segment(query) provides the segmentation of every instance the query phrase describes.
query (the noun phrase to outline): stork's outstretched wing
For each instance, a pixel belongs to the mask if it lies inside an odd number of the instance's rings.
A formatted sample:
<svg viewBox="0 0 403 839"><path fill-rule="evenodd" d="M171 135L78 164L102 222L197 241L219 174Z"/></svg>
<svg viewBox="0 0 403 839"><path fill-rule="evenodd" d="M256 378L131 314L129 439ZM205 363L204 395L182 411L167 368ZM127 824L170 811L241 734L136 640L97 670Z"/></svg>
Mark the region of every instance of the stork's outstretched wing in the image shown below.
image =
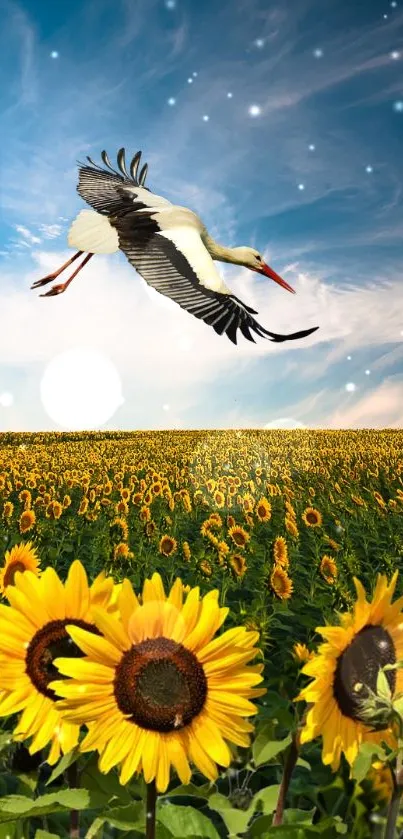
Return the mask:
<svg viewBox="0 0 403 839"><path fill-rule="evenodd" d="M107 153L103 150L101 157L107 169L101 167L96 164L88 157L90 165L79 162L79 178L77 189L79 194L93 209L102 214L109 216L126 212L134 209L172 207L171 202L164 198L153 194L144 184L148 168L146 163L137 176L141 155L140 151L135 154L130 164L128 172L125 161L125 149L123 148L118 151L117 160L121 174L112 168Z"/></svg>
<svg viewBox="0 0 403 839"><path fill-rule="evenodd" d="M311 329L287 335L281 335L265 330L251 315L254 310L242 303L229 290L221 291L204 286L190 262L200 255L200 262L207 269L206 258L211 261L212 268L221 283L222 288L226 288L216 271L213 261L205 248L197 230L189 226L180 233L180 248L175 244L173 231L169 231L172 239L163 234L151 216L141 213L141 226L135 218L136 213L129 213L114 222L119 238L119 247L146 282L157 291L171 299L184 309L214 328L219 335L225 333L232 342L236 345L238 328L249 341L254 341L251 330L262 337L268 337L271 341L279 342L301 338L310 334L316 329ZM185 253L189 249L191 258Z"/></svg>

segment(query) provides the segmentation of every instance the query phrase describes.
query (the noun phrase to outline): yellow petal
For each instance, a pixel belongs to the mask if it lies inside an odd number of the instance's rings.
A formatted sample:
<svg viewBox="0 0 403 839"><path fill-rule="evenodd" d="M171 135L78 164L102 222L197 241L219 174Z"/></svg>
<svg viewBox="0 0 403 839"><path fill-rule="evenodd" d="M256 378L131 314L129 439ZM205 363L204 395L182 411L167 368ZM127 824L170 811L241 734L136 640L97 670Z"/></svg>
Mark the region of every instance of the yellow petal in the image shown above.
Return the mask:
<svg viewBox="0 0 403 839"><path fill-rule="evenodd" d="M124 629L128 632L128 626L132 615L140 605L137 597L133 590L131 583L128 579L124 579L123 581L121 590L118 597L118 605Z"/></svg>
<svg viewBox="0 0 403 839"><path fill-rule="evenodd" d="M79 619L83 619L86 615L89 609L90 599L89 589L87 576L84 568L79 560L75 560L70 567L68 575L65 584L65 617L69 617Z"/></svg>
<svg viewBox="0 0 403 839"><path fill-rule="evenodd" d="M131 648L131 643L125 630L122 624L118 621L116 617L107 613L105 609L93 607L93 613L94 621L105 637L114 647L121 651L126 651Z"/></svg>
<svg viewBox="0 0 403 839"><path fill-rule="evenodd" d="M81 650L95 662L111 666L116 666L120 661L122 656L121 652L106 639L85 630L80 627L67 624L66 629L68 633Z"/></svg>

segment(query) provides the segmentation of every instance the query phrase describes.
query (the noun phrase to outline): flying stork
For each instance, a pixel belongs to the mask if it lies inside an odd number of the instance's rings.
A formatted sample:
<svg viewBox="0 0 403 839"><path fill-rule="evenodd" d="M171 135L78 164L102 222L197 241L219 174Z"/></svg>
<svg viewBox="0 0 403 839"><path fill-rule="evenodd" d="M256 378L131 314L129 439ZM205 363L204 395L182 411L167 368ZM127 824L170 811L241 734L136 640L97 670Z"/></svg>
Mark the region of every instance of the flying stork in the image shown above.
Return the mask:
<svg viewBox="0 0 403 839"><path fill-rule="evenodd" d="M112 253L121 249L129 261L149 285L210 326L220 335L224 333L236 345L238 328L248 340L255 342L250 330L260 336L276 342L302 338L314 332L318 327L286 335L269 332L251 316L258 313L239 300L224 283L214 264L215 260L242 265L271 279L290 292L295 293L293 289L265 263L257 250L249 247L228 248L220 245L212 239L198 216L187 208L173 204L144 186L149 165L144 165L138 175L141 152L135 154L127 171L125 159L125 148L121 148L117 155L118 172L112 167L107 153L103 150L101 157L106 169L87 158L90 165L79 163L78 193L94 210L80 210L71 226L68 235L68 245L77 249L76 253L57 270L34 283L31 288L36 289L53 281L83 253L88 254L65 283L54 286L41 297L55 296L65 291L74 278L95 253Z"/></svg>

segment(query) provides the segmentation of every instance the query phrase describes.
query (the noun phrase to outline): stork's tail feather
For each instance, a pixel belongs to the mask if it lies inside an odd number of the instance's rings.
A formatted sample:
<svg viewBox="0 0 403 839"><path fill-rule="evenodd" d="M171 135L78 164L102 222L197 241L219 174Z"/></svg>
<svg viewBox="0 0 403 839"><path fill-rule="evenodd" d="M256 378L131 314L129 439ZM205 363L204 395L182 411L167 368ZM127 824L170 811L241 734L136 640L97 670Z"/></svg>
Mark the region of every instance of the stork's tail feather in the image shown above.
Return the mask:
<svg viewBox="0 0 403 839"><path fill-rule="evenodd" d="M290 340L294 340L306 337L316 331L320 327L316 327L301 331L289 334L283 335L273 333L267 330L263 327L260 327L262 337L269 336L271 341L276 342L281 342Z"/></svg>
<svg viewBox="0 0 403 839"><path fill-rule="evenodd" d="M107 217L92 210L83 209L79 213L69 229L68 238L68 242L69 246L88 253L113 253L117 251L119 247L119 241L117 231L110 223Z"/></svg>

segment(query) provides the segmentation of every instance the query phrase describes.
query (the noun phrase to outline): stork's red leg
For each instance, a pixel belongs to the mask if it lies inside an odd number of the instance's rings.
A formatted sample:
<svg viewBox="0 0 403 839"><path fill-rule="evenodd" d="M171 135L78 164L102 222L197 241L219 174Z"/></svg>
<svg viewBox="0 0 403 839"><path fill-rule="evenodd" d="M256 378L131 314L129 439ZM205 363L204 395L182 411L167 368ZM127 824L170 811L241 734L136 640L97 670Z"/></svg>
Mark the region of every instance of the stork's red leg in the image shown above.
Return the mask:
<svg viewBox="0 0 403 839"><path fill-rule="evenodd" d="M43 286L51 282L55 279L84 252L79 250L67 261L58 269L50 274L39 280L34 282L30 289L35 289Z"/></svg>
<svg viewBox="0 0 403 839"><path fill-rule="evenodd" d="M54 286L47 293L39 295L43 297L50 296L54 296L64 292L72 281L91 258L94 254L92 253L88 253L82 262L65 283Z"/></svg>

